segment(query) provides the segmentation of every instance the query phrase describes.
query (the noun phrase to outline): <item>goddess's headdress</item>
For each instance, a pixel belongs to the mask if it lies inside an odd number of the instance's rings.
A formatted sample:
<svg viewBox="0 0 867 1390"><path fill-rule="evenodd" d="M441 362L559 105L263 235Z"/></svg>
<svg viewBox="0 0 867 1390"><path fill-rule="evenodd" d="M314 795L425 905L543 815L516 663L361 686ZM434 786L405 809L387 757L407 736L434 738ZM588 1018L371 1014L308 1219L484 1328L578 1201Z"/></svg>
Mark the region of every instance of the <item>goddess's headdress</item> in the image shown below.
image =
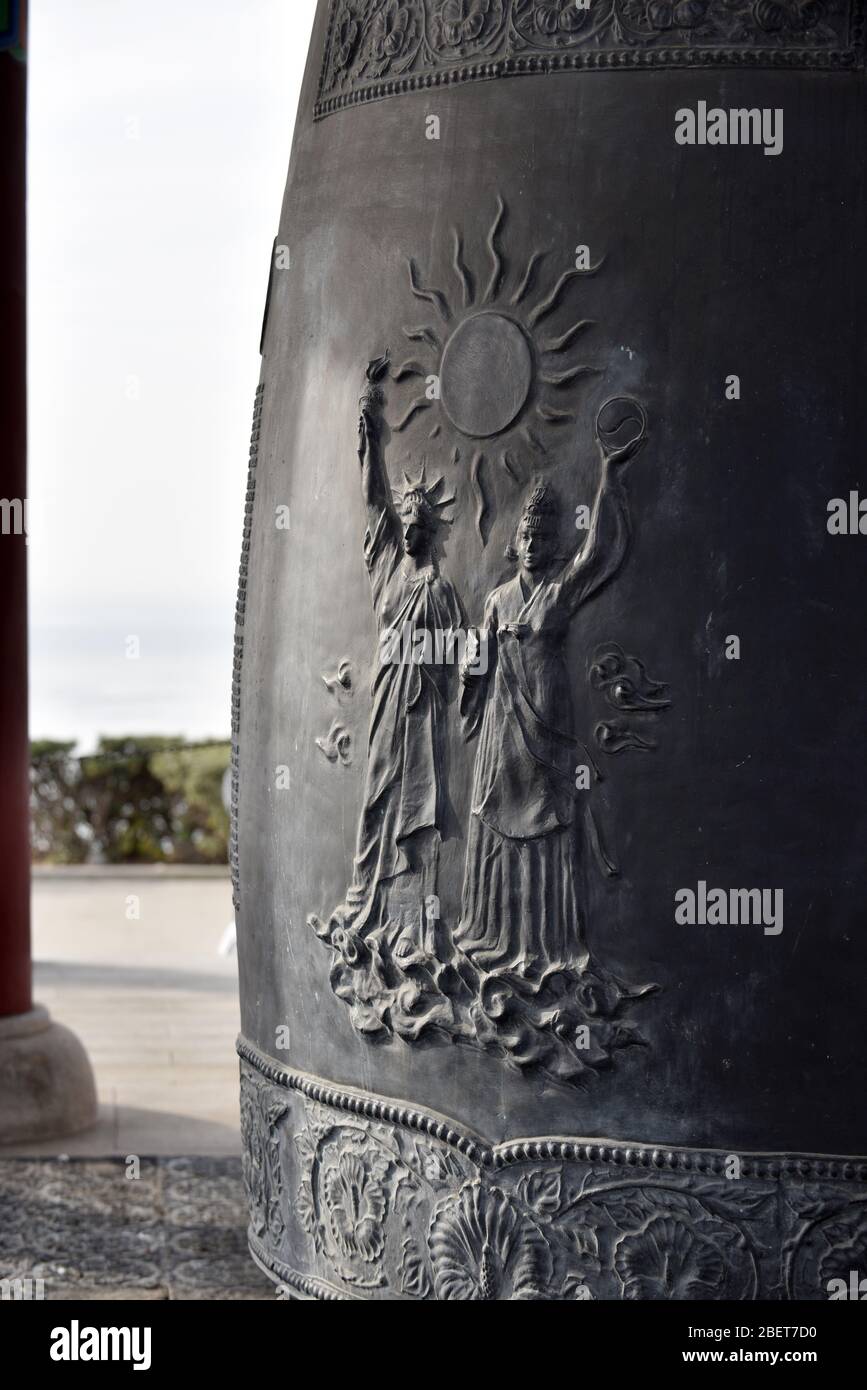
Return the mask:
<svg viewBox="0 0 867 1390"><path fill-rule="evenodd" d="M403 489L394 493L397 510L403 520L412 520L429 531L433 531L440 523L451 524L451 518L446 518L441 514L443 509L454 503L454 496L442 498L440 495L444 486L444 478L440 477L428 486L426 480L426 467L423 461L418 479L413 481L405 470L403 474L405 485Z"/></svg>
<svg viewBox="0 0 867 1390"><path fill-rule="evenodd" d="M520 531L525 528L539 535L556 538L559 531L560 505L559 499L551 484L540 476L536 478L527 497L516 528L514 541L507 546L505 552L506 558L514 563L518 558L517 544Z"/></svg>
<svg viewBox="0 0 867 1390"><path fill-rule="evenodd" d="M556 494L550 483L540 478L535 481L525 503L519 526L531 531L548 535L556 535L559 529L560 504Z"/></svg>

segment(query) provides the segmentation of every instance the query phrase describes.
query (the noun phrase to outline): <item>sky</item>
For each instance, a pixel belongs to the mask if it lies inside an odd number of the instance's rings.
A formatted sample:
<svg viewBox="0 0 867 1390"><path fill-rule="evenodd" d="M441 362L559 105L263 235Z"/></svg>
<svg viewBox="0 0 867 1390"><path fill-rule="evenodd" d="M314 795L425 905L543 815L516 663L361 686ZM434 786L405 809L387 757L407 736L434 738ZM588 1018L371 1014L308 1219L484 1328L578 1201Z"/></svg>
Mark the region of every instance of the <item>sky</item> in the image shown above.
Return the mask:
<svg viewBox="0 0 867 1390"><path fill-rule="evenodd" d="M271 249L278 219L316 0L30 0L28 173L30 697L31 737L75 740L87 752L101 734L158 733L203 738L228 735L234 612L252 407L259 371L258 347Z"/></svg>

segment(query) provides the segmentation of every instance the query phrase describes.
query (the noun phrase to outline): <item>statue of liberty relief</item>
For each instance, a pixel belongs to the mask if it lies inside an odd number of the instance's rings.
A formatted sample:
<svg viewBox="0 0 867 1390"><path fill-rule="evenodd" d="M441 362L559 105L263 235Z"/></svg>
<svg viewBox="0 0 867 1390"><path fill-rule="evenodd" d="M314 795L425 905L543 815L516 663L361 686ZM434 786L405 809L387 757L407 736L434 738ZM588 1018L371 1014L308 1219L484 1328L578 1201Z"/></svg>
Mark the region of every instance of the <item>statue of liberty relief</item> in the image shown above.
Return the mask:
<svg viewBox="0 0 867 1390"><path fill-rule="evenodd" d="M435 537L443 509L455 500L440 498L443 482L409 481L393 502L381 449L381 390L376 383L388 368L387 357L371 363L360 404L359 455L363 498L367 511L364 553L380 642L373 682L366 776L352 878L345 900L324 924L314 916L307 920L336 953L331 973L332 988L349 1004L356 1029L373 1036L395 1033L412 1040L432 1023L449 1026L453 1006L439 991L435 939L437 927L425 905L435 891L439 845L448 812L445 779L444 742L449 670L442 660L462 626L461 607L454 587L437 572ZM430 633L430 643L415 640Z"/></svg>
<svg viewBox="0 0 867 1390"><path fill-rule="evenodd" d="M470 738L478 733L460 924L454 933L456 945L478 976L473 1014L478 1042L504 1049L508 1060L521 1067L538 1063L565 1080L575 1080L585 1068L604 1065L615 1048L643 1040L629 1026L615 1021L626 1005L654 986L632 991L592 959L586 938L579 889L583 820L576 816L575 770L584 752L574 733L572 703L564 649L570 622L619 569L628 548L628 508L618 473L645 441L643 411L638 436L622 447L603 452L601 477L585 544L566 564L558 553L558 503L551 485L541 481L533 488L518 524L514 551L519 573L489 594L483 618L489 656L484 676L461 668L461 705Z"/></svg>

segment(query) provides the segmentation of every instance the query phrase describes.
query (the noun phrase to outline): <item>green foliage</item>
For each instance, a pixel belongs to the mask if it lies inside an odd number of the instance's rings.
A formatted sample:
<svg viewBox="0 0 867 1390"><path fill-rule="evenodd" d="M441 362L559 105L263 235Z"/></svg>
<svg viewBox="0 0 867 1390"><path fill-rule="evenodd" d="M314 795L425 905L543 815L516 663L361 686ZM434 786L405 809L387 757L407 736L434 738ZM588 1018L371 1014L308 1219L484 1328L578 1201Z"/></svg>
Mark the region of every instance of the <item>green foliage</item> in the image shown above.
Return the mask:
<svg viewBox="0 0 867 1390"><path fill-rule="evenodd" d="M73 744L46 740L31 744L31 804L33 853L35 861L65 864L86 863L184 863L221 864L227 861L229 822L222 798L223 780L230 761L230 743L186 744L179 738L130 736L122 738L102 738L96 753L80 758L72 757Z"/></svg>
<svg viewBox="0 0 867 1390"><path fill-rule="evenodd" d="M169 794L176 799L175 842L175 857L182 862L226 862L230 819L221 799L223 781L230 759L230 744L208 748L184 749L158 753L151 759L151 768Z"/></svg>
<svg viewBox="0 0 867 1390"><path fill-rule="evenodd" d="M79 764L71 755L75 743L44 740L31 742L31 841L34 860L70 864L85 862L88 858L89 841L86 835L77 801L79 777Z"/></svg>

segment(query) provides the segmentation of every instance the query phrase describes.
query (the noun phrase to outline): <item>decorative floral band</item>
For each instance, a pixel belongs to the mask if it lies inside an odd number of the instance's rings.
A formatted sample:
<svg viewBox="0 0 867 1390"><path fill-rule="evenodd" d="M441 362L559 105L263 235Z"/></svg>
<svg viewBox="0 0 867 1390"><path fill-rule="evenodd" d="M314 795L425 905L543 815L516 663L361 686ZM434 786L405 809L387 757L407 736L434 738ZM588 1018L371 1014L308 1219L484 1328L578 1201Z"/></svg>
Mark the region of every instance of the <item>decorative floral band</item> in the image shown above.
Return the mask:
<svg viewBox="0 0 867 1390"><path fill-rule="evenodd" d="M241 1038L241 1102L244 1172L251 1215L250 1244L256 1259L297 1298L450 1300L787 1299L825 1300L867 1273L867 1159L805 1155L754 1155L563 1139L531 1139L490 1146L475 1134L426 1110L286 1070Z"/></svg>
<svg viewBox="0 0 867 1390"><path fill-rule="evenodd" d="M561 69L642 69L650 66L677 67L731 66L854 69L864 64L863 0L588 0L585 6L575 0L333 0L315 114L317 120L347 106L419 88L519 74L545 73Z"/></svg>

